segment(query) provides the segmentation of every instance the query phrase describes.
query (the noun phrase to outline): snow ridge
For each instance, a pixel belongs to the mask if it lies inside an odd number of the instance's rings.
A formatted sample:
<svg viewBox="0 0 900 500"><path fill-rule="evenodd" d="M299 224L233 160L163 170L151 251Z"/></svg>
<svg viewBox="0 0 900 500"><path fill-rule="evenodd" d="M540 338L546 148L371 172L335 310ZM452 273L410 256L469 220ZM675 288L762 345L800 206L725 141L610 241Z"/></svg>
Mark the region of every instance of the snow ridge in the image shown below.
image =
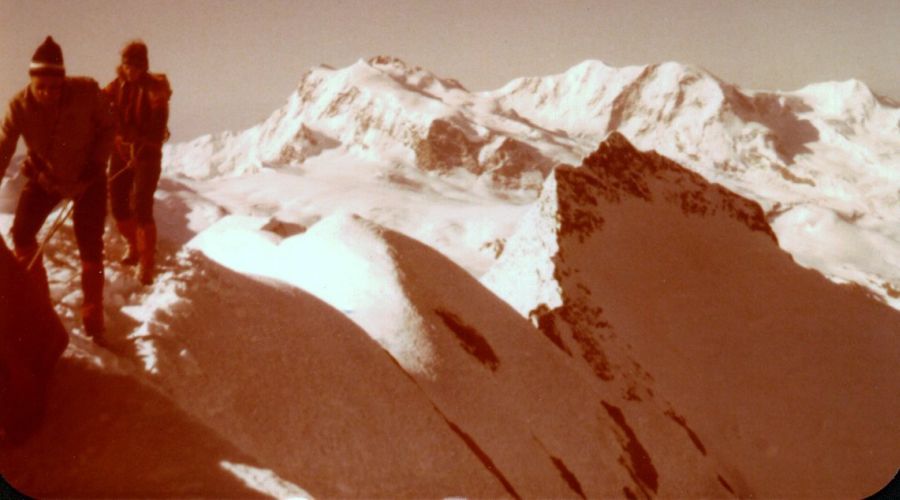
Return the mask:
<svg viewBox="0 0 900 500"><path fill-rule="evenodd" d="M856 456L874 456L889 469L896 453L878 443L900 433L900 427L884 422L885 407L860 416L857 404L847 405L848 398L883 405L895 378L888 368L900 354L894 333L900 329L900 315L857 288L834 285L817 273L799 268L782 249L760 206L655 153L639 151L615 131L578 167L559 166L547 182L541 200L555 200L556 212L547 211L542 222L528 221L511 237L497 264L481 282L527 317L558 350L573 359L598 380L618 388L625 399L638 405L660 402L667 417L682 424L700 450L710 441L735 462L744 462L742 479L761 495L813 496L835 474L846 471L855 461L808 466L804 457L821 457L823 447L835 445ZM546 304L525 278L532 273L553 274L544 286L559 292ZM797 433L832 417L854 424L834 427L798 442ZM860 376L870 382L847 389L842 382ZM554 239L554 253L534 251ZM847 355L847 334L854 337L854 354ZM753 435L769 445L764 450L755 445ZM806 470L804 479L785 471ZM852 490L843 480L834 488ZM859 485L877 478L864 479L860 469Z"/></svg>

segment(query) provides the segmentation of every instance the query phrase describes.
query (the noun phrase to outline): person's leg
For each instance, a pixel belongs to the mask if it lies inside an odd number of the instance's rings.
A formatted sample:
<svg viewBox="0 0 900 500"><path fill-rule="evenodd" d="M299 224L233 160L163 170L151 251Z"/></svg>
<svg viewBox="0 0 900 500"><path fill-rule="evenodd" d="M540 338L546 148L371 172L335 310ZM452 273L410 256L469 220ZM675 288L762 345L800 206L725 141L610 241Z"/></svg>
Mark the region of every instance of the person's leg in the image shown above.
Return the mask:
<svg viewBox="0 0 900 500"><path fill-rule="evenodd" d="M128 250L122 262L127 265L137 265L139 257L136 235L136 223L131 205L132 194L134 182L134 171L132 167L128 167L128 160L130 152L120 151L121 148L115 148L111 156L110 165L109 197L111 210L119 232L127 242Z"/></svg>
<svg viewBox="0 0 900 500"><path fill-rule="evenodd" d="M18 202L11 231L16 257L26 268L31 265L29 272L32 281L39 292L49 296L48 279L43 263L42 255L38 255L39 246L37 240L38 233L49 215L61 200L59 196L46 192L36 181L28 181L23 189Z"/></svg>
<svg viewBox="0 0 900 500"><path fill-rule="evenodd" d="M103 337L104 327L103 304L104 273L103 256L103 237L106 212L106 184L103 180L92 184L75 203L74 214L74 229L82 264L82 285L83 295L82 316L85 332L101 345L105 342Z"/></svg>
<svg viewBox="0 0 900 500"><path fill-rule="evenodd" d="M140 256L140 265L139 280L146 285L151 284L154 278L155 270L155 256L157 241L157 230L153 215L154 194L157 188L161 172L161 151L154 149L141 154L139 163L136 167L133 199L135 216L137 223L137 243Z"/></svg>

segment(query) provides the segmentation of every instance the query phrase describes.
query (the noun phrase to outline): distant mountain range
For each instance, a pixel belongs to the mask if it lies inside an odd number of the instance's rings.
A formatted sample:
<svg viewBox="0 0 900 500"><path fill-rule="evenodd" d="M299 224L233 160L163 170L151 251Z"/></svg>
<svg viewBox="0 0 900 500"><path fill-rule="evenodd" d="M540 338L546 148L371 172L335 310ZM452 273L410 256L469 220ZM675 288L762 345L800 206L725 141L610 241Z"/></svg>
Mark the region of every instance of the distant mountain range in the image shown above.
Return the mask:
<svg viewBox="0 0 900 500"><path fill-rule="evenodd" d="M900 111L896 102L873 94L863 82L853 81L814 84L792 92L742 90L699 68L673 63L614 68L589 60L560 75L517 79L493 92L470 93L459 83L390 57L381 56L340 69L321 67L307 71L286 104L259 125L241 132L206 136L167 148L166 167L170 174L205 179L302 164L327 152L369 162L398 181L428 175L427 183L448 182L469 192L526 203L535 199L543 180L558 163L578 164L612 131L620 132L639 149L658 151L713 181L760 203L785 249L802 265L817 269L834 281L859 283L896 308L900 303Z"/></svg>

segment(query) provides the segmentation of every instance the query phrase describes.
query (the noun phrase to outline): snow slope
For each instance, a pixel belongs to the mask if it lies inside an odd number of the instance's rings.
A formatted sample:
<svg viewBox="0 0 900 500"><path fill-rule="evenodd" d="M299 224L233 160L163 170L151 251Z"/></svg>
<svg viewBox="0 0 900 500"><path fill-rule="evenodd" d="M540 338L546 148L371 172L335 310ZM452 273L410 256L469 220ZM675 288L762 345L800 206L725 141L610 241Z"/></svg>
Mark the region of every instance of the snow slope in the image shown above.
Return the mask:
<svg viewBox="0 0 900 500"><path fill-rule="evenodd" d="M57 370L43 428L22 447L1 450L0 469L5 479L20 491L34 497L142 497L151 492L164 497L209 496L227 498L259 496L260 492L251 489L219 465L224 460L247 465L258 463L204 424L187 414L163 394L132 377L92 367L90 363L68 356L63 358Z"/></svg>
<svg viewBox="0 0 900 500"><path fill-rule="evenodd" d="M198 181L182 178L170 181L229 213L254 217L271 217L290 225L292 232L303 231L332 214L353 213L417 238L439 249L476 274L484 273L495 261L499 236L511 233L518 219L528 206L524 203L470 192L442 181L419 171L397 169L381 172L377 163L366 162L342 155L327 153L307 161L302 167L284 167L238 177ZM199 216L198 222L216 218ZM194 227L199 230L206 226L198 223Z"/></svg>
<svg viewBox="0 0 900 500"><path fill-rule="evenodd" d="M263 220L229 217L202 233L190 244L229 268L290 283L319 297L341 310L392 355L442 413L456 424L489 460L506 487L506 495L530 497L618 496L627 488L632 494L691 495L718 495L725 490L717 477L728 474L737 485L741 476L723 471L715 459L699 452L677 424L665 415L675 410L660 402L626 406L619 388L603 386L560 353L525 320L449 259L419 242L354 215L335 215L319 222L304 233L282 239L263 229ZM643 453L636 459L628 447L641 446ZM639 440L649 434L652 441Z"/></svg>
<svg viewBox="0 0 900 500"><path fill-rule="evenodd" d="M63 362L44 428L32 441L0 459L4 475L24 492L40 496L123 495L245 496L249 494L335 496L590 497L632 495L721 495L727 486L744 492L742 476L701 451L666 412L675 412L665 402L631 405L617 387L606 387L558 352L537 330L450 260L423 244L357 216L336 214L291 237L278 235L286 227L247 217L226 217L202 231L185 246L177 243L187 228L162 230L161 280L144 289L116 262L108 266L107 314L114 355L96 348L82 336L76 315L78 284L70 279L77 262L71 226L64 226L47 251L51 290L75 338ZM129 459L131 450L162 432L200 442L189 450L163 448L156 454ZM192 224L171 198L193 199L193 193L162 191L157 209L160 219ZM108 465L123 478L154 470L145 481L121 483L104 479ZM116 236L107 234L110 255L124 251ZM44 482L35 470L45 471L56 479ZM56 442L55 455L47 459L46 450ZM354 287L341 279L350 271Z"/></svg>
<svg viewBox="0 0 900 500"><path fill-rule="evenodd" d="M835 285L813 271L802 269L781 249L759 206L653 152L639 152L621 134L614 133L577 168L560 166L546 184L540 200L508 243L497 265L482 280L488 287L534 321L559 349L577 357L599 377L612 381L651 375L654 390L669 397L701 439L743 473L751 489L763 497L859 496L879 490L900 459L895 445L900 435L897 419L900 384L894 369L900 361L900 315L857 287Z"/></svg>
<svg viewBox="0 0 900 500"><path fill-rule="evenodd" d="M234 479L219 484L212 480L253 467L273 472L278 479L314 496L420 496L439 491L452 495L497 496L504 491L447 421L384 351L340 313L308 294L243 276L214 264L198 253L168 254L162 267L164 279L144 290L117 266L110 268L107 300L110 336L116 356L97 348L84 339L60 294L77 295L77 283L61 282L62 270L76 265L75 256L56 246L49 252L63 262L50 262L52 288L76 340L64 359L72 372L66 383L103 401L87 407L67 393L54 394L45 428L23 448L4 455L3 474L22 491L42 496L116 494L141 496L158 495L243 496L242 489L228 489ZM139 461L124 461L132 447L156 436L157 426L172 421L171 434L188 433L203 445L184 460L181 445ZM162 478L118 484L103 467L115 461L123 479L159 469ZM69 419L117 426L109 433L94 425L69 426ZM115 394L128 391L130 404L118 408ZM42 459L51 442L56 445L57 460ZM39 470L60 480L43 481ZM72 237L68 231L59 237L60 244ZM83 478L71 483L65 481L75 473Z"/></svg>

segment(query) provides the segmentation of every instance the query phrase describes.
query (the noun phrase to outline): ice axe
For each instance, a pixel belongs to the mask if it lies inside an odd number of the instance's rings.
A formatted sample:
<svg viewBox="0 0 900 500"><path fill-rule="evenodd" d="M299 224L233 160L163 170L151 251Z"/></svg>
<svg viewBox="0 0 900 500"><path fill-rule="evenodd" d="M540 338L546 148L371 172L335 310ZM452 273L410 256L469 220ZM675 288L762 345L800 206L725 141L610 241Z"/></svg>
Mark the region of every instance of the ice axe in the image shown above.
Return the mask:
<svg viewBox="0 0 900 500"><path fill-rule="evenodd" d="M37 250L31 258L25 270L30 272L39 257L42 253L44 248L54 234L69 217L74 207L75 201L70 199L66 208L60 211L58 216L41 242Z"/></svg>

